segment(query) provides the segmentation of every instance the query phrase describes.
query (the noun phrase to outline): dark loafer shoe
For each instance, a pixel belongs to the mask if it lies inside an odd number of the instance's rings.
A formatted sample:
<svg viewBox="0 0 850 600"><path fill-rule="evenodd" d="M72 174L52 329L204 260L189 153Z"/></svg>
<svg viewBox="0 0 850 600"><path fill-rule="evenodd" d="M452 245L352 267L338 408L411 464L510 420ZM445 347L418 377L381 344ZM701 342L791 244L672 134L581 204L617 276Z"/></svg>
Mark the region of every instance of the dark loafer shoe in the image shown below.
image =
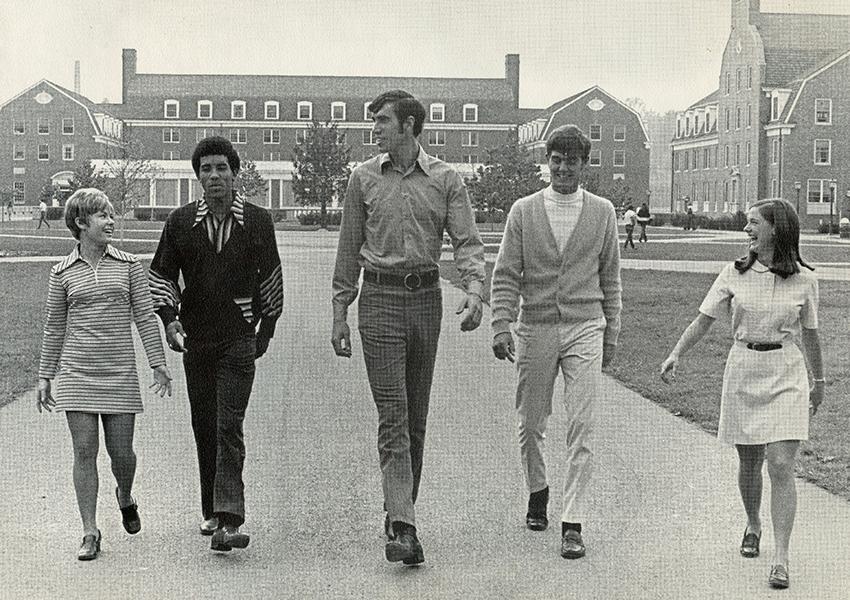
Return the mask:
<svg viewBox="0 0 850 600"><path fill-rule="evenodd" d="M562 537L561 548L560 553L563 558L570 559L577 559L585 556L586 549L580 533L572 529L567 529Z"/></svg>
<svg viewBox="0 0 850 600"><path fill-rule="evenodd" d="M739 553L746 558L754 558L759 556L760 552L760 536L752 532L745 530Z"/></svg>
<svg viewBox="0 0 850 600"><path fill-rule="evenodd" d="M785 589L789 587L790 583L789 573L786 567L782 565L773 565L771 569L768 582L771 587L778 589Z"/></svg>
<svg viewBox="0 0 850 600"><path fill-rule="evenodd" d="M526 516L526 525L529 530L536 531L543 531L547 529L548 525L548 519L546 514L536 514L528 513Z"/></svg>
<svg viewBox="0 0 850 600"><path fill-rule="evenodd" d="M119 503L119 508L122 515L122 522L125 529L129 534L135 534L139 532L141 528L140 518L138 512L138 506L134 499L132 504L126 507L121 507L120 504L119 488L117 486L115 490L117 500Z"/></svg>
<svg viewBox="0 0 850 600"><path fill-rule="evenodd" d="M211 542L211 550L225 552L232 550L234 548L242 549L247 547L250 540L250 536L239 531L238 527L222 527L217 529L213 534Z"/></svg>
<svg viewBox="0 0 850 600"><path fill-rule="evenodd" d="M100 551L101 547L101 533L98 529L97 536L90 534L84 536L81 547L79 549L77 555L78 560L83 561L87 561L95 559Z"/></svg>
<svg viewBox="0 0 850 600"><path fill-rule="evenodd" d="M387 542L385 549L386 559L390 562L396 562L400 561L407 565L417 565L424 562L424 551L416 535L415 530L409 529L405 529L393 539Z"/></svg>
<svg viewBox="0 0 850 600"><path fill-rule="evenodd" d="M218 518L212 517L201 522L199 528L201 535L208 536L212 536L218 528L219 523Z"/></svg>

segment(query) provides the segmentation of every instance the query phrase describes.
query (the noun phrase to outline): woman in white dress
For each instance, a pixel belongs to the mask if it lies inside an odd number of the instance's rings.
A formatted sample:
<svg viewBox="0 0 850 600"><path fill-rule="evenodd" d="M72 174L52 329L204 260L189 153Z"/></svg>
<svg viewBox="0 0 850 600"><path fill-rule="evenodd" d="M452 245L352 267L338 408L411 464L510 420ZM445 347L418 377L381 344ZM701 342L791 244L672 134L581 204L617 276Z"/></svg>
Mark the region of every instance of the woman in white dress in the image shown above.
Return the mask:
<svg viewBox="0 0 850 600"><path fill-rule="evenodd" d="M771 508L774 536L774 553L769 578L770 585L777 588L788 588L788 547L796 510L795 461L800 441L808 439L809 413L814 414L823 400L824 380L821 350L817 329L818 282L814 275L799 268L814 270L801 259L799 252L799 220L791 204L783 200L763 200L749 208L745 230L750 239L748 254L722 270L699 308L699 314L686 329L661 368L661 375L665 382L675 378L679 358L699 341L717 318L731 314L735 341L729 353L724 373L718 433L718 438L736 446L739 456L738 484L748 521L739 553L748 558L758 556L761 533L760 507L762 492L762 466L766 457L772 490ZM813 386L809 385L807 364L812 373Z"/></svg>

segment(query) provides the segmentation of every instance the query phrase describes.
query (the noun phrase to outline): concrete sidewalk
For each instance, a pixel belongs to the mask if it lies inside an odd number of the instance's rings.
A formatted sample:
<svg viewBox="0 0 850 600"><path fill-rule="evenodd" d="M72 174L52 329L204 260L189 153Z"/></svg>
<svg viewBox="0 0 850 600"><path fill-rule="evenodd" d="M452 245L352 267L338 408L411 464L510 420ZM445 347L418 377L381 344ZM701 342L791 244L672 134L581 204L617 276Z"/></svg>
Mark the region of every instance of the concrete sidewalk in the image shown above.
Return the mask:
<svg viewBox="0 0 850 600"><path fill-rule="evenodd" d="M586 525L587 558L575 562L559 558L557 525L564 459L559 442L566 431L558 398L548 433L552 496L550 530L537 534L524 529L526 494L519 465L513 404L514 368L491 357L489 327L462 334L454 310L463 295L444 281L444 323L432 398L421 498L417 507L426 562L422 568L405 568L384 561L380 483L376 446L376 413L367 384L358 335L352 360L336 358L330 346L330 283L335 239L323 242L300 247L292 238L281 241L286 291L285 311L267 356L261 360L246 423L248 516L244 530L253 535L249 549L225 554L211 553L208 539L198 535L199 510L197 470L180 357L169 352L169 364L176 379L173 399L146 398L146 412L138 419L136 445L139 463L135 490L144 527L136 537L123 532L105 450L101 449L99 524L104 536L102 556L89 564L74 560L81 534L71 478L72 451L63 415L38 415L31 394L0 410L0 514L5 517L4 543L0 546L1 598L447 598L577 598L606 599L847 598L846 587L840 579L850 564L850 504L811 485L799 481L799 509L792 543L791 590L774 592L766 584L773 539L765 490L763 556L750 561L739 557L738 547L745 522L736 487L736 452L610 379L600 411L594 513ZM138 349L144 391L150 376ZM356 309L349 320L356 333Z"/></svg>

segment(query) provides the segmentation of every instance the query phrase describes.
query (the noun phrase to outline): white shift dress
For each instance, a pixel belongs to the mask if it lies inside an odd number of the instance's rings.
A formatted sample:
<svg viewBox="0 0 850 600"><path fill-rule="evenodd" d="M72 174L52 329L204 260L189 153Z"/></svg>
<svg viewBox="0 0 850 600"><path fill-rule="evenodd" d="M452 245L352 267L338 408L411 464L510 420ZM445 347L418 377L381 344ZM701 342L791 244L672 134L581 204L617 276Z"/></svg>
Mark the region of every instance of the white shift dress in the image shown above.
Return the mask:
<svg viewBox="0 0 850 600"><path fill-rule="evenodd" d="M805 359L795 339L799 339L801 328L817 329L818 281L809 271L802 271L785 279L771 272L758 262L749 269L741 275L731 263L721 271L699 308L700 312L714 318L721 318L731 314L735 342L729 352L724 373L718 433L718 438L727 443L753 445L785 440L808 440L809 418L808 406L809 386ZM755 352L745 346L749 343L782 343L782 349Z"/></svg>

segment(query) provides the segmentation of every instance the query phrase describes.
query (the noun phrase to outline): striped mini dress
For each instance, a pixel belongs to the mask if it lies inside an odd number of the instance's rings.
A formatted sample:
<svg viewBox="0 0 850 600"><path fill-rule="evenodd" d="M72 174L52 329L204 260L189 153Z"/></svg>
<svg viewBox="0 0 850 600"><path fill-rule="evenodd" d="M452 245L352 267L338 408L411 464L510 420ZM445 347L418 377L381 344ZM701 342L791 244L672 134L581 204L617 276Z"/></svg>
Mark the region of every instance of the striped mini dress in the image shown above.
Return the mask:
<svg viewBox="0 0 850 600"><path fill-rule="evenodd" d="M51 269L38 377L54 380L52 391L57 411L75 411L106 414L139 413L143 411L131 326L131 321L135 323L151 368L165 364L165 356L144 269L138 259L109 245L100 261L93 266L81 258L78 245L70 255Z"/></svg>

